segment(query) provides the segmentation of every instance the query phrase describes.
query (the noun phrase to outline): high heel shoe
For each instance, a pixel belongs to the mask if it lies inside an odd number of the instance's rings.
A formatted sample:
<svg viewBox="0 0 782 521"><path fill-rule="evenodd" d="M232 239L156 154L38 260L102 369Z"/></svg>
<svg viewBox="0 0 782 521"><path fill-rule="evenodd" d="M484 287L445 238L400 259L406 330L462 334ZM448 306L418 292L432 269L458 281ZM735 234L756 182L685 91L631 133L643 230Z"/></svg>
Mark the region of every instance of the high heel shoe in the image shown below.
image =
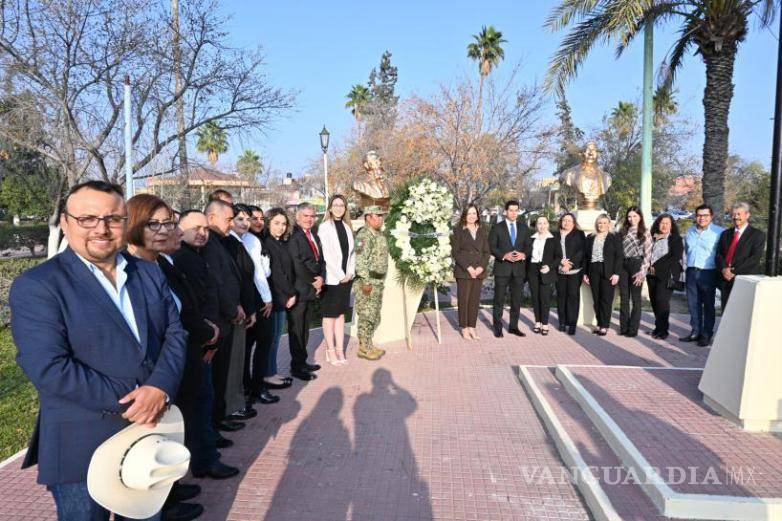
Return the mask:
<svg viewBox="0 0 782 521"><path fill-rule="evenodd" d="M470 330L470 335L473 340L480 340L480 338L475 331L474 327L473 329L472 327Z"/></svg>
<svg viewBox="0 0 782 521"><path fill-rule="evenodd" d="M336 359L336 353L335 349L326 349L326 361L333 366L340 365L340 361Z"/></svg>

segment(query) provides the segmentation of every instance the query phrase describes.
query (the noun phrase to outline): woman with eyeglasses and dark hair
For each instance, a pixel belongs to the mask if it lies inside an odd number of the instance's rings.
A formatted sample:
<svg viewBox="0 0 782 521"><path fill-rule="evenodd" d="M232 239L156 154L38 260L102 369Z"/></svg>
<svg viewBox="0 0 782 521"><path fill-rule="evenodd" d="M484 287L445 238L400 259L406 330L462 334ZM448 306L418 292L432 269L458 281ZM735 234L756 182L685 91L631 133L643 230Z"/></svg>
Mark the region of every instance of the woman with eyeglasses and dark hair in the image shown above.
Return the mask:
<svg viewBox="0 0 782 521"><path fill-rule="evenodd" d="M579 229L575 215L571 213L566 213L559 218L556 237L560 243L562 251L562 258L557 270L559 274L556 284L557 300L557 309L560 331L566 331L570 335L575 335L580 306L580 295L586 256L586 238L584 233Z"/></svg>
<svg viewBox="0 0 782 521"><path fill-rule="evenodd" d="M323 221L317 230L323 249L323 256L326 266L326 275L321 298L321 309L324 335L326 344L326 360L332 365L344 365L348 363L344 350L344 336L345 316L350 308L350 298L355 272L355 261L354 238L348 210L347 199L341 195L331 196Z"/></svg>
<svg viewBox="0 0 782 521"><path fill-rule="evenodd" d="M217 342L219 332L216 326L205 317L197 294L182 271L176 268L170 254L179 249L182 233L177 226L175 213L165 201L151 194L139 194L127 201L128 220L127 239L129 253L141 259L157 263L166 277L171 293L179 311L182 325L188 333L187 351L183 376L176 397L170 397L182 412L186 427L185 444L197 460L202 453L216 450L213 443L198 421L198 408L205 405L197 401L203 371L201 366L205 348ZM177 503L168 508L200 514L204 509L198 504ZM191 485L177 485L180 489L194 487Z"/></svg>
<svg viewBox="0 0 782 521"><path fill-rule="evenodd" d="M679 278L683 270L682 262L684 249L684 244L675 221L670 214L664 213L657 217L651 228L653 243L650 261L650 267L646 278L649 290L649 295L655 319L655 327L650 333L653 338L664 339L668 337L669 331L670 300L674 290L679 284Z"/></svg>
<svg viewBox="0 0 782 521"><path fill-rule="evenodd" d="M621 231L624 259L619 273L620 305L620 335L631 337L637 336L641 314L641 298L642 286L649 267L652 245L651 235L646 228L643 215L639 207L631 206L626 212Z"/></svg>
<svg viewBox="0 0 782 521"><path fill-rule="evenodd" d="M452 254L454 261L454 275L457 285L457 301L459 324L463 338L469 340L478 340L479 338L475 330L478 314L483 283L491 254L488 238L488 230L480 224L480 212L477 205L470 203L463 210L458 225L455 227L451 238Z"/></svg>

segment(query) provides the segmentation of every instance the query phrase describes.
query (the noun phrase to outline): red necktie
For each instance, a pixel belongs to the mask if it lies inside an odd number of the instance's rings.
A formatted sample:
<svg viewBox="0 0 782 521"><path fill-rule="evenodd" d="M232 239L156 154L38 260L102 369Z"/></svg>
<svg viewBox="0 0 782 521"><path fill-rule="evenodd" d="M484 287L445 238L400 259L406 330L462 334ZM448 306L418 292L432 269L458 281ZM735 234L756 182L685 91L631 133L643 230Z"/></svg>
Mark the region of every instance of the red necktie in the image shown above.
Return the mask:
<svg viewBox="0 0 782 521"><path fill-rule="evenodd" d="M732 262L738 242L740 238L740 234L738 229L734 229L734 234L726 255L725 260L727 266L731 266Z"/></svg>
<svg viewBox="0 0 782 521"><path fill-rule="evenodd" d="M306 235L308 241L317 261L319 261L319 256L318 249L315 243L312 238L311 233L308 229L306 232L305 230L305 237Z"/></svg>

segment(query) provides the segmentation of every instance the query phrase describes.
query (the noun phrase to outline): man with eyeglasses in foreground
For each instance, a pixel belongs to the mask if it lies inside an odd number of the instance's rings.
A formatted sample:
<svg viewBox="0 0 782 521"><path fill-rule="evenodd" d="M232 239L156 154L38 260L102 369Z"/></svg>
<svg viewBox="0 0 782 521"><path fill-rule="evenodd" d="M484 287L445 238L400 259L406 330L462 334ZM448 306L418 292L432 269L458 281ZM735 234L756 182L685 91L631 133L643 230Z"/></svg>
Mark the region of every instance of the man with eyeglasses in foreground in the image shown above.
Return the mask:
<svg viewBox="0 0 782 521"><path fill-rule="evenodd" d="M87 471L92 454L99 445L131 423L154 425L177 390L183 371L187 336L180 323L178 311L163 274L155 264L143 261L124 253L127 213L121 190L118 186L99 181L90 181L73 187L65 198L59 222L69 245L63 252L18 277L11 288L12 332L18 350L17 361L38 391L40 400L38 422L22 467L38 464L38 482L45 485L53 494L59 518L71 521L109 519L110 513L90 498L86 482Z"/></svg>

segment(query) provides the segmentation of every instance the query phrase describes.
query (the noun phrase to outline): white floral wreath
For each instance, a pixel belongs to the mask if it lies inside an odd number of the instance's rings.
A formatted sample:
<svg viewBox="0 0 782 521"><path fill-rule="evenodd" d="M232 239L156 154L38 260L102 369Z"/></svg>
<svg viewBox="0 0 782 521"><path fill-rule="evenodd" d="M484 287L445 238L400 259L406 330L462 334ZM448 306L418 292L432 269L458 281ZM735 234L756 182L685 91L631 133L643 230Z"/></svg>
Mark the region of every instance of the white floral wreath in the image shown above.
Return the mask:
<svg viewBox="0 0 782 521"><path fill-rule="evenodd" d="M415 284L428 284L443 285L450 277L452 264L450 236L450 221L453 198L446 188L430 180L426 179L408 187L408 197L402 201L399 210L399 214L390 232L394 245L400 252L391 252L399 266L401 272ZM418 237L429 238L437 238L436 243L417 248L412 241Z"/></svg>

